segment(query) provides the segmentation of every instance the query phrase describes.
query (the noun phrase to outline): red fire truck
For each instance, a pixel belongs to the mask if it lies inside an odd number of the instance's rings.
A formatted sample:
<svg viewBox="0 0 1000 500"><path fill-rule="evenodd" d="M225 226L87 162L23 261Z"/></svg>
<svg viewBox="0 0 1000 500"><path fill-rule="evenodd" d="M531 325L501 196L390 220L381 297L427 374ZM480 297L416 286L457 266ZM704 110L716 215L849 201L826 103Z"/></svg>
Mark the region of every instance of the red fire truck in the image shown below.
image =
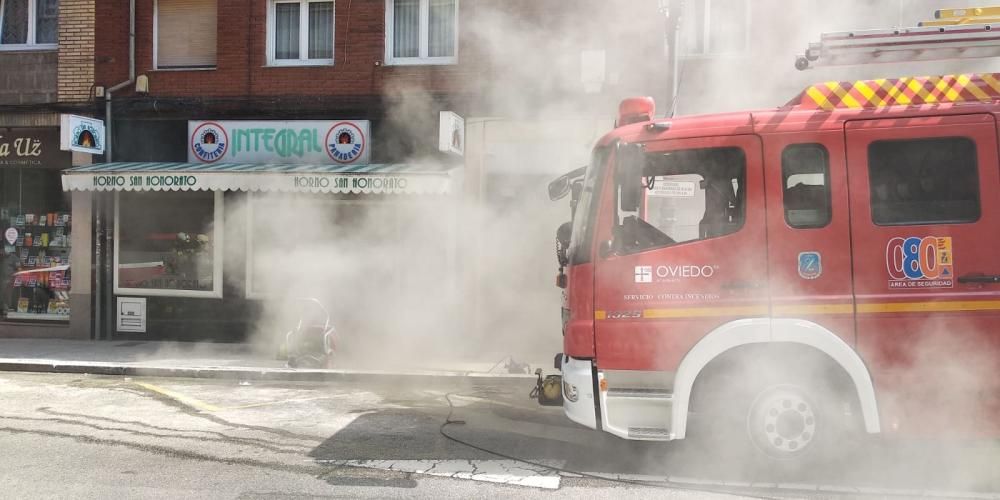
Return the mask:
<svg viewBox="0 0 1000 500"><path fill-rule="evenodd" d="M597 142L589 166L552 182L549 193L556 199L573 190L574 220L558 232L564 349L555 362L561 373L561 396L552 382L539 387L542 403L561 400L566 414L574 422L628 439L667 441L694 436L738 436L747 446L773 458L801 458L840 442L845 435L890 433L999 435L1000 431L1000 169L997 120L1000 115L1000 73L825 83L811 86L784 108L655 120L652 98L623 100L616 128Z"/></svg>

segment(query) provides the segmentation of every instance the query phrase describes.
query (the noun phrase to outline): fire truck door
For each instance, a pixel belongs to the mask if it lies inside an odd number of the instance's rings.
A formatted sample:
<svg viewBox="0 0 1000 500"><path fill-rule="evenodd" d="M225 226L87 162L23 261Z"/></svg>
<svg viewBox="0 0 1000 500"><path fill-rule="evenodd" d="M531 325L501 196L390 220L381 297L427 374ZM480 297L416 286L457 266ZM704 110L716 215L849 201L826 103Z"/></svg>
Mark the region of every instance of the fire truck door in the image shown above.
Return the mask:
<svg viewBox="0 0 1000 500"><path fill-rule="evenodd" d="M811 131L807 134L771 134L764 137L765 174L768 204L767 217L769 273L773 317L804 319L823 326L853 346L855 342L855 330L851 275L850 224L843 134L839 131L821 132Z"/></svg>
<svg viewBox="0 0 1000 500"><path fill-rule="evenodd" d="M957 428L983 430L997 426L997 420L984 412L991 407L996 411L1000 362L1000 258L1000 171L998 165L996 124L992 114L855 121L846 124L858 349L873 373L884 429L937 432Z"/></svg>
<svg viewBox="0 0 1000 500"><path fill-rule="evenodd" d="M748 317L767 317L768 311L762 160L760 138L750 135L741 135L651 142L645 146L642 198L637 219L638 246L614 253L598 252L595 294L596 354L601 369L672 371L684 355L703 336L727 322ZM599 241L611 240L610 229L599 235Z"/></svg>

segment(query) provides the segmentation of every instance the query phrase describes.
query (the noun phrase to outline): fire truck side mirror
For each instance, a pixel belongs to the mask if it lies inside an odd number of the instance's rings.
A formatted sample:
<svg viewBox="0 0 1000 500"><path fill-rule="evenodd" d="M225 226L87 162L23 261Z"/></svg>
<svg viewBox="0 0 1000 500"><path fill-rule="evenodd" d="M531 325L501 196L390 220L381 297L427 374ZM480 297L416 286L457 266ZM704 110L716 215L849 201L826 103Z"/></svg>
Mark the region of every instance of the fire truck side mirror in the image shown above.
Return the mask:
<svg viewBox="0 0 1000 500"><path fill-rule="evenodd" d="M570 193L571 184L568 175L563 175L548 184L548 193L551 201L557 201Z"/></svg>

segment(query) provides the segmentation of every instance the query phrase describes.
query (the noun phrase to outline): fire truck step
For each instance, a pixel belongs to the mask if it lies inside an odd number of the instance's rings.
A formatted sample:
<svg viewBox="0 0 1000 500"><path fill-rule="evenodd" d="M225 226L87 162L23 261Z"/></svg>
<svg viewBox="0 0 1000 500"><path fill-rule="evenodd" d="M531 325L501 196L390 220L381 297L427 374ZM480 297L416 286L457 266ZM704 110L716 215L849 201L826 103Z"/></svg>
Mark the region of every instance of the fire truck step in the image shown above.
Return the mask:
<svg viewBox="0 0 1000 500"><path fill-rule="evenodd" d="M661 389L641 388L609 388L607 391L607 398L621 399L625 398L632 399L647 399L672 400L672 393L666 390Z"/></svg>
<svg viewBox="0 0 1000 500"><path fill-rule="evenodd" d="M648 427L628 427L628 437L632 439L659 440L669 440L671 436L669 430L664 428Z"/></svg>

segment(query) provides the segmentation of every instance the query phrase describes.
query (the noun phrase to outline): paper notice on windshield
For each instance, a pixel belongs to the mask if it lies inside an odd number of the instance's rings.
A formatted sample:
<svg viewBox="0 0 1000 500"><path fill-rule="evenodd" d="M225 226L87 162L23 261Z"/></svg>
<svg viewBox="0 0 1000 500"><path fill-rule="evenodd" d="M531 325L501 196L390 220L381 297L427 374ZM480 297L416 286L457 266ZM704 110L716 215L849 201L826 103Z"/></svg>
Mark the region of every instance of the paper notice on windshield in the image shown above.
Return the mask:
<svg viewBox="0 0 1000 500"><path fill-rule="evenodd" d="M696 192L696 183L692 181L667 181L657 179L654 184L652 189L650 195L655 196L679 198L683 198L694 197Z"/></svg>

